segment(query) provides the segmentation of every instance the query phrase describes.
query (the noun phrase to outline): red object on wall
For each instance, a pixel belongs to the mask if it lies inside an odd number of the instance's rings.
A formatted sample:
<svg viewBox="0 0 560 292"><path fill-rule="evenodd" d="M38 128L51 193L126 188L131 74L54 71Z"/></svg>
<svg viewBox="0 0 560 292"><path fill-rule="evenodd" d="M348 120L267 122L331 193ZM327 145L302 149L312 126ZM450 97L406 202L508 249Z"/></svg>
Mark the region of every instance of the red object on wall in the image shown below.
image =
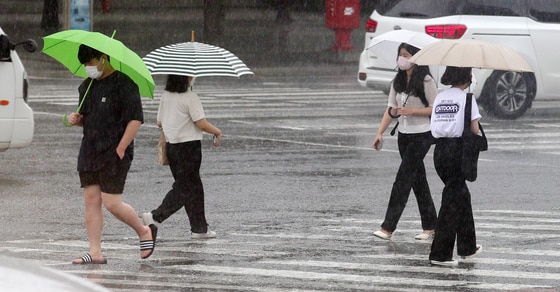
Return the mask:
<svg viewBox="0 0 560 292"><path fill-rule="evenodd" d="M105 13L110 13L110 5L109 0L102 0L102 12Z"/></svg>
<svg viewBox="0 0 560 292"><path fill-rule="evenodd" d="M325 19L326 27L335 30L335 44L330 49L336 51L349 51L354 49L351 43L350 37L352 29L359 28L360 24L360 0L325 0L326 10L326 17Z"/></svg>

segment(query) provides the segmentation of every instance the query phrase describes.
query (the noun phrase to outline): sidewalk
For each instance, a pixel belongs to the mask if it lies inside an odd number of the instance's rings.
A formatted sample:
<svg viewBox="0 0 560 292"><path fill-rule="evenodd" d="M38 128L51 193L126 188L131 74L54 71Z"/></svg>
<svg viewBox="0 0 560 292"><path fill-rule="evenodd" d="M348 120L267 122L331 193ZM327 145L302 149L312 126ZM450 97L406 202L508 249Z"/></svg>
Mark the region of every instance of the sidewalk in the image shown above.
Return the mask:
<svg viewBox="0 0 560 292"><path fill-rule="evenodd" d="M271 10L237 8L226 13L224 36L222 43L216 45L226 48L242 60L258 75L319 75L356 74L360 52L363 48L364 27L352 31L351 40L355 50L344 52L331 51L335 38L334 31L325 27L323 14L308 12L291 12L292 22L288 24L279 24L275 22L276 11ZM195 42L197 35L201 35L203 28L203 14L201 9L155 9L138 8L134 9L113 9L110 14L93 13L94 30L110 35L116 30L116 37L142 57L154 49L163 45L180 42L191 41L191 32L195 31ZM43 33L40 28L41 14L36 13L23 15L19 14L4 15L0 24L13 41L19 41L30 38L35 39L41 50ZM22 50L17 50L30 76L45 77L61 77L68 76L65 68L51 58L40 52L30 54Z"/></svg>

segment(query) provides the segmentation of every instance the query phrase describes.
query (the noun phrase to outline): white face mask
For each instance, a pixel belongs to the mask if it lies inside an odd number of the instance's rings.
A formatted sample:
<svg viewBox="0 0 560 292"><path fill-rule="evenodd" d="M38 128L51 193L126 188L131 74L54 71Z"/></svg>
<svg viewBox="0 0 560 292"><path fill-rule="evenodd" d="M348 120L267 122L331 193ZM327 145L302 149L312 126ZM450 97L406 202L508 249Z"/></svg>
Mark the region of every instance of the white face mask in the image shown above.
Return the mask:
<svg viewBox="0 0 560 292"><path fill-rule="evenodd" d="M97 78L101 77L102 73L103 73L102 71L98 71L97 66L86 66L85 69L87 76L93 79L97 79Z"/></svg>
<svg viewBox="0 0 560 292"><path fill-rule="evenodd" d="M97 68L97 66L85 66L85 69L87 76L93 79L96 79L102 76L103 72L104 71L99 71ZM101 64L104 64L104 60L103 58Z"/></svg>
<svg viewBox="0 0 560 292"><path fill-rule="evenodd" d="M397 61L397 65L400 70L407 70L412 67L412 63L410 63L408 59L404 57L400 56L399 56Z"/></svg>

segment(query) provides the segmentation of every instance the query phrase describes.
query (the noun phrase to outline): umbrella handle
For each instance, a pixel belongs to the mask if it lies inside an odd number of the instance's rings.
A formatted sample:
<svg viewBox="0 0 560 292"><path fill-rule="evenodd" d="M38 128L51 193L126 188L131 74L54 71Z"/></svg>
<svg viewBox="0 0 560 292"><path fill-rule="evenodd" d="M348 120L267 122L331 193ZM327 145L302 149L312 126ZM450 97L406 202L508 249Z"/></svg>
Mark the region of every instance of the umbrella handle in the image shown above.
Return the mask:
<svg viewBox="0 0 560 292"><path fill-rule="evenodd" d="M79 105L77 109L76 108L76 113L80 113L81 109L89 91L91 86L93 82L93 79L91 79L89 84ZM70 127L73 126L72 124L68 123L67 119L67 115L65 113L62 118L62 122L66 127Z"/></svg>
<svg viewBox="0 0 560 292"><path fill-rule="evenodd" d="M391 107L390 106L387 110L388 115L392 118L399 118L400 116L399 114L395 115L393 115L391 111L392 111L393 108Z"/></svg>
<svg viewBox="0 0 560 292"><path fill-rule="evenodd" d="M74 124L68 123L67 118L67 114L64 114L62 118L62 122L64 126L68 127L72 127L73 125Z"/></svg>

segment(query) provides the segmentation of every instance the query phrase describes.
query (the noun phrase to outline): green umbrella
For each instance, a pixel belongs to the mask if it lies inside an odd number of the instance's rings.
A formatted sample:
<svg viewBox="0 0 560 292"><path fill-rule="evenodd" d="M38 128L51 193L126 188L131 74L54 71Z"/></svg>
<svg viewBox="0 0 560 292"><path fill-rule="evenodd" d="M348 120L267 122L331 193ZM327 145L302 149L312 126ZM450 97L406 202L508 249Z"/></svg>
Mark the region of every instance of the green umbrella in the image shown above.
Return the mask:
<svg viewBox="0 0 560 292"><path fill-rule="evenodd" d="M74 75L85 78L87 77L84 66L79 61L77 56L79 47L82 44L86 45L110 56L110 62L113 68L127 75L138 85L141 96L153 98L155 83L150 72L141 58L136 53L125 46L122 42L100 33L80 30L66 30L43 37L44 43L42 52L52 57L61 63L71 71Z"/></svg>

